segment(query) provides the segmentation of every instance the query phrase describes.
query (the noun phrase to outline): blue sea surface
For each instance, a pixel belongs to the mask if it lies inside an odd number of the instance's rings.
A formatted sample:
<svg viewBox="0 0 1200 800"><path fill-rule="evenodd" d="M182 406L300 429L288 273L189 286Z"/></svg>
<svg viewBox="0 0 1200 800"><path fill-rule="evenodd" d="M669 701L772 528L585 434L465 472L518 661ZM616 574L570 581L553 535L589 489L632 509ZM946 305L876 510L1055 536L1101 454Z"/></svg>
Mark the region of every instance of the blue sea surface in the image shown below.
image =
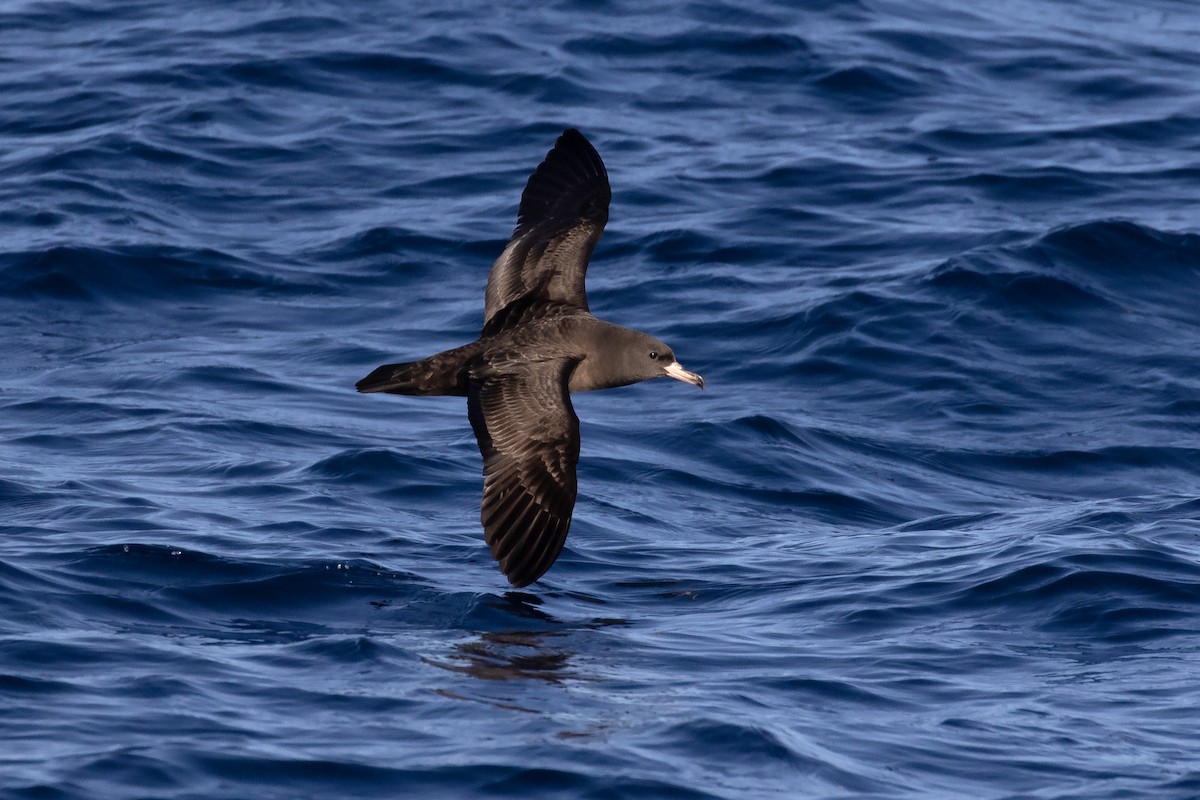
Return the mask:
<svg viewBox="0 0 1200 800"><path fill-rule="evenodd" d="M1200 781L1200 7L1184 0L961 3L946 0L432 3L10 2L0 12L0 798L756 798L1199 798ZM610 222L588 275L592 311L666 340L709 389L662 380L574 398L583 429L578 504L567 549L541 582L510 592L481 539L481 462L462 399L356 395L353 383L379 364L420 358L478 336L488 269L511 232L525 179L566 126L580 127L605 158L614 190Z"/></svg>

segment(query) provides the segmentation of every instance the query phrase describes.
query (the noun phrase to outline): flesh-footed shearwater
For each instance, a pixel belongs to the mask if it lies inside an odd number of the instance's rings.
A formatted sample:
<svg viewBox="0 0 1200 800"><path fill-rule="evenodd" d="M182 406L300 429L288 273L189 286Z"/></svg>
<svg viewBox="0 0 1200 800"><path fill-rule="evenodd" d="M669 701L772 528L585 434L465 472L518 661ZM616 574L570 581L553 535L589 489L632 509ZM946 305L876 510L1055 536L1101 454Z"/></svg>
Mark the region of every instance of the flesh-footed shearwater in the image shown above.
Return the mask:
<svg viewBox="0 0 1200 800"><path fill-rule="evenodd" d="M579 424L569 393L619 387L665 375L704 388L702 377L684 369L666 344L646 334L599 320L590 313L585 293L585 274L589 259L606 225L611 194L606 168L593 146L578 130L566 129L529 179L522 195L515 232L491 269L486 288L484 322L479 340L419 361L380 366L356 384L358 392L467 396L468 415L483 458L484 482L481 519L490 551L513 587L523 587L542 577L560 554L567 536L577 492L576 469L580 446Z"/></svg>

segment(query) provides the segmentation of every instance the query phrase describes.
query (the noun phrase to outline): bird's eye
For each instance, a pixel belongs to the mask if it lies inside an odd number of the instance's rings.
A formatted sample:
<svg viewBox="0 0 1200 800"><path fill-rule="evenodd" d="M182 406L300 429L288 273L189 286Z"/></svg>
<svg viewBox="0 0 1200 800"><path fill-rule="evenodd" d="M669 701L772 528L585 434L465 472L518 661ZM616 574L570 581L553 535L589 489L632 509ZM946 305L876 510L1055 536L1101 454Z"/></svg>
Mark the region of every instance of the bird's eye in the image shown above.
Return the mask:
<svg viewBox="0 0 1200 800"><path fill-rule="evenodd" d="M651 351L649 354L650 359L655 360L659 359L659 353L656 351Z"/></svg>

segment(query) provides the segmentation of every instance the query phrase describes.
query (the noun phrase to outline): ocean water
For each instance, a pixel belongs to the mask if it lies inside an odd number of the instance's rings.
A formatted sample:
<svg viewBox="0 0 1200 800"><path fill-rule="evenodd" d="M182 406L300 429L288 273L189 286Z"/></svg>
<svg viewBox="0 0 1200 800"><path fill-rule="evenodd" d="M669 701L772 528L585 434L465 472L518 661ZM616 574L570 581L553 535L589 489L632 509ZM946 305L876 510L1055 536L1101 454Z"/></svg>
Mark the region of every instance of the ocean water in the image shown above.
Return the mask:
<svg viewBox="0 0 1200 800"><path fill-rule="evenodd" d="M0 9L0 798L1200 798L1200 292L1200 11L1189 1L963 4L941 0L451 3L11 3ZM511 230L523 181L566 125L583 129L606 160L614 191L610 225L590 268L590 302L597 315L665 338L708 390L664 380L575 398L583 436L577 516L563 556L540 583L510 592L479 532L480 460L461 399L357 396L352 384L380 363L421 357L476 337L487 271Z"/></svg>

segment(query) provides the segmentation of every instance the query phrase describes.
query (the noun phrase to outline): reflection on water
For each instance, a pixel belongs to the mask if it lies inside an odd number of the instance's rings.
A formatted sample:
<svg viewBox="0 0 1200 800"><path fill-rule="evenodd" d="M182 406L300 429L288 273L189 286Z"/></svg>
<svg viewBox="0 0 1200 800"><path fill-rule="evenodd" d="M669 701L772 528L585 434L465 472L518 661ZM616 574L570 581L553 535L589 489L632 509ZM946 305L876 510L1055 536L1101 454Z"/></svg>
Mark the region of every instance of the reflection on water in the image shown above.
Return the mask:
<svg viewBox="0 0 1200 800"><path fill-rule="evenodd" d="M539 608L544 602L540 596L527 592L509 591L504 594L502 598L498 598L494 601L485 599L482 604L503 611L522 618L538 620L557 624L561 621Z"/></svg>
<svg viewBox="0 0 1200 800"><path fill-rule="evenodd" d="M449 670L489 680L534 679L555 683L561 680L572 654L561 646L554 646L554 640L562 640L565 634L561 629L512 630L511 626L518 620L535 622L535 628L545 624L560 626L562 622L540 608L544 601L538 595L525 592L507 592L502 596L488 596L479 599L479 605L501 615L499 619L491 620L507 630L483 631L475 638L456 644L449 660L425 659L427 663Z"/></svg>
<svg viewBox="0 0 1200 800"><path fill-rule="evenodd" d="M453 671L469 674L475 677L490 680L536 679L556 684L569 675L566 671L572 652L553 646L552 640L562 638L564 634L555 632L515 632L483 633L478 638L457 644L449 662L426 659L427 663Z"/></svg>
<svg viewBox="0 0 1200 800"><path fill-rule="evenodd" d="M423 657L425 663L454 672L492 681L530 679L556 685L568 678L580 679L585 676L571 670L571 660L576 654L569 644L573 636L581 631L630 624L624 619L594 618L587 622L567 624L542 609L543 599L537 595L524 592L508 592L501 596L490 596L479 601L479 605L504 613L503 630L476 631L474 637L456 644L445 658ZM518 621L534 621L534 630L509 627ZM546 628L539 627L547 624L554 627Z"/></svg>

